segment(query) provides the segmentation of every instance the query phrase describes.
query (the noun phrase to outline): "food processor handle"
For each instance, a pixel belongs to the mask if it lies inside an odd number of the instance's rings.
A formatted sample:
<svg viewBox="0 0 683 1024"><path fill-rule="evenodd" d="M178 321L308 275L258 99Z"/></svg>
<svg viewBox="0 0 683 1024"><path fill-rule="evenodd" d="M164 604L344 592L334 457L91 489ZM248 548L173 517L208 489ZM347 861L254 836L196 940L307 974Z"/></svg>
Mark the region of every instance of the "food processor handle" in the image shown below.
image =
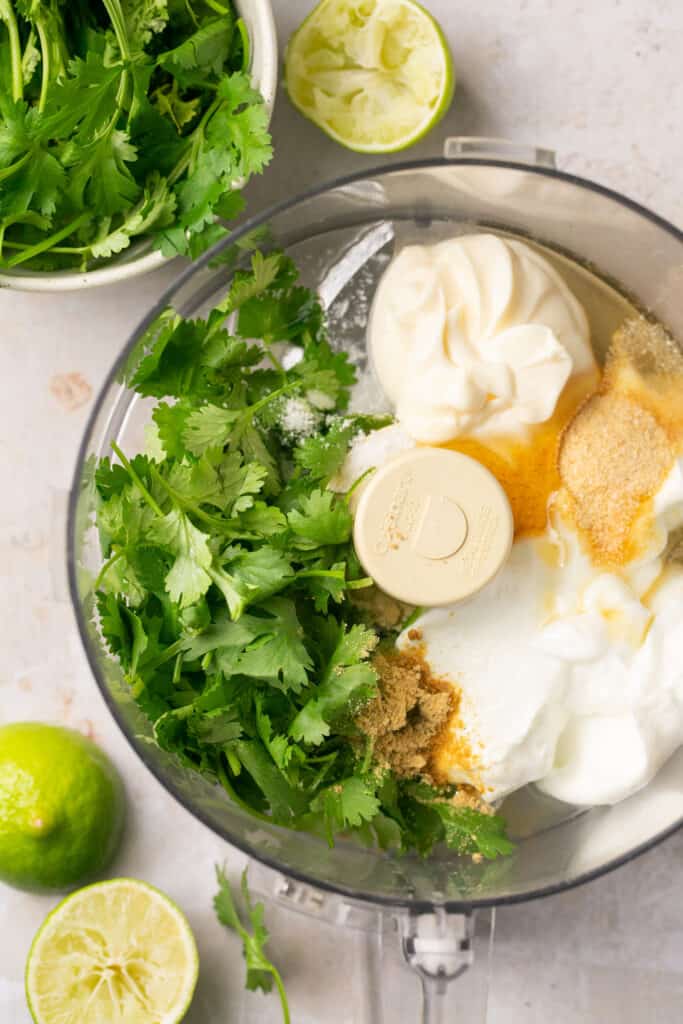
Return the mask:
<svg viewBox="0 0 683 1024"><path fill-rule="evenodd" d="M471 136L453 136L445 139L443 153L445 158L451 160L480 160L485 159L554 169L557 165L554 151L548 149L515 142L506 139Z"/></svg>
<svg viewBox="0 0 683 1024"><path fill-rule="evenodd" d="M403 956L408 965L419 975L422 989L421 1024L444 1024L454 1022L466 1024L486 1024L488 995L494 932L495 912L454 914L438 908L433 911L420 914L409 912L399 917L399 926ZM459 984L452 989L450 983L457 980ZM475 951L478 955L475 968Z"/></svg>

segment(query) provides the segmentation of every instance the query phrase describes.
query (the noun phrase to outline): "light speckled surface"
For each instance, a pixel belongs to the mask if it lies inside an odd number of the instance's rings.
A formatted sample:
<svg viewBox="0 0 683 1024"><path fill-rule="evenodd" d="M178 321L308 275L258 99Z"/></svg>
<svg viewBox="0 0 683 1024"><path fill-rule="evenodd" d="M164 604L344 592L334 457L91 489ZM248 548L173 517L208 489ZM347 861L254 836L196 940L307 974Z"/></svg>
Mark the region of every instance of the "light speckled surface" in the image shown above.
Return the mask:
<svg viewBox="0 0 683 1024"><path fill-rule="evenodd" d="M3 362L0 413L0 479L4 480L0 528L0 634L4 656L0 673L0 721L31 718L62 721L92 734L110 752L126 779L131 811L128 835L114 871L142 877L164 888L186 908L197 933L202 957L202 976L191 1024L245 1020L278 1021L276 1004L253 995L244 1006L237 943L215 925L210 905L213 862L226 857L235 872L242 860L173 802L140 764L114 726L90 678L64 594L60 513L76 450L93 395L120 343L175 272L171 268L124 287L59 298L0 293ZM445 134L500 135L557 149L560 166L620 189L682 226L683 10L678 0L647 5L637 0L527 0L480 3L428 0L452 44L459 81L455 103L444 124L410 155L438 155ZM683 833L655 851L595 884L552 900L499 911L488 1024L585 1024L639 1024L646 1020L669 1024L680 1020L683 990ZM302 917L286 918L277 912L274 949L291 991L297 1021L358 1021L351 1001L362 996L363 974L353 967L354 953L363 953L364 936L324 927ZM251 210L304 186L378 162L341 151L294 112L281 95L274 122L277 163L250 191ZM0 1020L5 1024L28 1024L21 983L25 956L33 933L54 900L20 894L0 886ZM409 974L391 974L393 1007L385 1020L417 1020L417 986ZM274 0L282 42L311 5L305 0Z"/></svg>

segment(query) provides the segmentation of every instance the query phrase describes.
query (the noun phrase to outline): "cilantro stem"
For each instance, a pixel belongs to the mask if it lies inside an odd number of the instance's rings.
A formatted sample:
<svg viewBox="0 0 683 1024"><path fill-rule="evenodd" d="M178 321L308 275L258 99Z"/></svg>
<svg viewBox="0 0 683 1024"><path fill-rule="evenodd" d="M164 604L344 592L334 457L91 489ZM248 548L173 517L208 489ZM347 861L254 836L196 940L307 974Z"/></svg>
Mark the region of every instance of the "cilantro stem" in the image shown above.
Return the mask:
<svg viewBox="0 0 683 1024"><path fill-rule="evenodd" d="M345 502L348 501L351 496L357 489L364 480L376 470L376 467L372 466L363 472L353 483L344 495Z"/></svg>
<svg viewBox="0 0 683 1024"><path fill-rule="evenodd" d="M21 101L23 97L24 84L22 70L22 52L18 26L11 3L7 0L0 0L0 19L6 23L9 35L10 52L12 76L12 96L15 101Z"/></svg>
<svg viewBox="0 0 683 1024"><path fill-rule="evenodd" d="M199 23L189 0L185 0L185 7L188 14L196 28L199 28Z"/></svg>
<svg viewBox="0 0 683 1024"><path fill-rule="evenodd" d="M283 379L286 379L286 373L280 361L273 351L271 345L270 341L265 338L261 339L261 340L267 356L270 360L274 367L276 369Z"/></svg>
<svg viewBox="0 0 683 1024"><path fill-rule="evenodd" d="M346 582L346 588L352 590L364 589L373 585L374 583L373 579L369 577L363 577L358 579L349 581Z"/></svg>
<svg viewBox="0 0 683 1024"><path fill-rule="evenodd" d="M207 6L209 7L217 13L226 16L230 14L230 11L214 0L204 0Z"/></svg>
<svg viewBox="0 0 683 1024"><path fill-rule="evenodd" d="M408 629L422 614L424 612L424 608L422 606L418 606L412 611L400 628L401 631Z"/></svg>
<svg viewBox="0 0 683 1024"><path fill-rule="evenodd" d="M131 53L129 47L125 19L120 5L119 0L102 0L104 6L110 18L121 54L125 61L129 61L131 57Z"/></svg>
<svg viewBox="0 0 683 1024"><path fill-rule="evenodd" d="M111 446L113 450L147 502L154 512L161 517L164 517L164 512L145 486L133 467L116 442L112 441Z"/></svg>
<svg viewBox="0 0 683 1024"><path fill-rule="evenodd" d="M240 35L243 49L242 70L244 72L248 71L251 55L251 46L248 31L243 18L237 18L236 27Z"/></svg>
<svg viewBox="0 0 683 1024"><path fill-rule="evenodd" d="M103 4L106 9L113 27L116 38L124 64L131 61L131 55L125 18L119 0L103 0ZM117 92L115 110L105 130L99 138L107 138L115 127L124 105L124 100L128 86L129 73L126 67L123 68Z"/></svg>
<svg viewBox="0 0 683 1024"><path fill-rule="evenodd" d="M205 127L209 120L218 109L223 101L215 98L204 113L199 123L189 136L187 150L169 174L168 179L169 186L172 186L193 163L196 153L199 148Z"/></svg>
<svg viewBox="0 0 683 1024"><path fill-rule="evenodd" d="M288 1004L285 989L279 972L275 966L271 965L270 970L275 982L281 1003L283 1018L283 1024L291 1024L291 1021Z"/></svg>
<svg viewBox="0 0 683 1024"><path fill-rule="evenodd" d="M152 463L150 470L155 480L164 490L174 503L184 511L190 513L207 525L232 535L233 531L229 528L225 529L228 522L206 512L196 503L189 501L166 481ZM252 535L247 535L246 539L253 539Z"/></svg>
<svg viewBox="0 0 683 1024"><path fill-rule="evenodd" d="M55 253L70 254L81 254L89 251L92 246L69 247L71 246L52 246L51 251ZM5 241L4 246L9 249L20 250L25 250L30 247L29 243L22 243L9 241ZM2 172L0 172L0 181L2 177ZM29 159L31 154L26 154Z"/></svg>
<svg viewBox="0 0 683 1024"><path fill-rule="evenodd" d="M158 471L155 466L151 464L150 469L157 483L163 488L174 504L200 521L234 540L259 540L259 533L240 531L238 519L226 520L208 513L195 503L187 500L183 495L169 484Z"/></svg>
<svg viewBox="0 0 683 1024"><path fill-rule="evenodd" d="M52 247L54 243L60 241L76 231L80 226L91 219L91 213L86 211L65 227L32 246L19 253L7 261L6 265L9 267L15 266L28 260Z"/></svg>
<svg viewBox="0 0 683 1024"><path fill-rule="evenodd" d="M345 574L343 570L302 570L296 573L296 579L307 578L332 578L345 581Z"/></svg>
<svg viewBox="0 0 683 1024"><path fill-rule="evenodd" d="M32 155L32 151L28 150L21 158L0 171L0 181L10 176L23 167L30 159Z"/></svg>
<svg viewBox="0 0 683 1024"><path fill-rule="evenodd" d="M144 663L144 667L146 671L155 670L163 664L172 659L184 651L187 640L184 638L180 638L168 647L154 659Z"/></svg>
<svg viewBox="0 0 683 1024"><path fill-rule="evenodd" d="M354 580L346 580L344 570L301 570L295 574L295 578L299 579L306 578L333 578L344 582L346 589L363 589L373 585L373 580L369 577L364 577Z"/></svg>
<svg viewBox="0 0 683 1024"><path fill-rule="evenodd" d="M47 95L51 77L51 46L45 30L45 26L42 20L38 19L35 24L38 34L40 42L42 60L41 61L41 87L38 105L38 111L42 112L45 107L47 99Z"/></svg>
<svg viewBox="0 0 683 1024"><path fill-rule="evenodd" d="M300 386L302 382L296 378L265 396L255 403L247 407L243 412L249 413L252 418L255 415L270 402L276 398Z"/></svg>
<svg viewBox="0 0 683 1024"><path fill-rule="evenodd" d="M104 578L113 565L126 553L121 549L111 556L102 566L94 582L93 588L96 592L101 585Z"/></svg>
<svg viewBox="0 0 683 1024"><path fill-rule="evenodd" d="M337 758L337 751L333 751L328 754L317 756L310 756L306 759L308 764L324 764L332 761Z"/></svg>

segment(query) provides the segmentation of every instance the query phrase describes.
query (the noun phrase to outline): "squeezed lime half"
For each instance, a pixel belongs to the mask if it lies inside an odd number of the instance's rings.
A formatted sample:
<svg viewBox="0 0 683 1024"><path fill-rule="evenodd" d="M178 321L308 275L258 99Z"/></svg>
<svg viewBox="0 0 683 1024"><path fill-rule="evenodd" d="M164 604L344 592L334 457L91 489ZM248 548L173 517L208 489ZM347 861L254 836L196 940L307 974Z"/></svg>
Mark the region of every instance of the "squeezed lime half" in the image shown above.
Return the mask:
<svg viewBox="0 0 683 1024"><path fill-rule="evenodd" d="M289 40L285 61L285 86L294 105L335 140L356 152L387 153L407 148L417 142L439 121L451 103L455 82L452 59L444 34L435 19L414 0L322 0Z"/></svg>
<svg viewBox="0 0 683 1024"><path fill-rule="evenodd" d="M176 1024L187 1014L198 977L198 951L189 923L178 907L163 892L135 879L122 878L87 886L64 899L43 923L32 944L26 967L26 991L29 1008L36 1024L123 1022L127 1024Z"/></svg>

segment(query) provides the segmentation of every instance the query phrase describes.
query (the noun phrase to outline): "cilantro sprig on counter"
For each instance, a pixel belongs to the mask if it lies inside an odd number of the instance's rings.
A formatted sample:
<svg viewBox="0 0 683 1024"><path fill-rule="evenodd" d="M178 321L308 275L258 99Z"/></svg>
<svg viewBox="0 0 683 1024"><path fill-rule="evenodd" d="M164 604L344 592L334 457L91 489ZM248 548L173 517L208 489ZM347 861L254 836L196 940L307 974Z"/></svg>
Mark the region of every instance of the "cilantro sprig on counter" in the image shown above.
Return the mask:
<svg viewBox="0 0 683 1024"><path fill-rule="evenodd" d="M184 320L169 308L150 326L126 369L128 383L142 396L156 399L147 454L129 455L118 447L96 467L97 519L104 561L96 583L100 626L111 651L118 656L134 698L153 724L155 741L189 767L216 781L242 806L277 823L320 833L332 844L338 832L355 832L362 840L425 853L442 840L461 852L493 857L509 850L500 819L454 808L445 794L374 769L369 742L353 722L356 710L377 691L372 654L380 638L351 599L355 590L368 586L352 545L352 516L346 497L327 488L356 434L383 426L388 419L346 413L355 373L346 356L329 346L322 310L314 294L298 284L296 268L285 255L253 253L250 269L236 271L226 297L202 320ZM290 402L315 414L303 418L309 429L292 433L287 414ZM281 360L285 340L289 358Z"/></svg>
<svg viewBox="0 0 683 1024"><path fill-rule="evenodd" d="M246 988L250 991L260 990L266 993L271 992L274 983L280 1000L283 1017L283 1024L290 1024L291 1017L286 993L280 973L267 955L265 948L269 938L269 933L265 924L263 903L252 903L247 880L247 869L242 873L240 891L244 910L242 914L238 911L229 881L223 868L217 867L216 873L219 889L214 898L214 909L220 923L237 934L241 940L246 968Z"/></svg>
<svg viewBox="0 0 683 1024"><path fill-rule="evenodd" d="M244 206L235 184L262 170L271 157L267 112L246 71L249 60L249 37L228 0L97 0L68 4L63 0L0 0L0 267L36 270L87 269L125 250L134 239L151 238L164 255L197 255L226 232L219 220L234 218Z"/></svg>

